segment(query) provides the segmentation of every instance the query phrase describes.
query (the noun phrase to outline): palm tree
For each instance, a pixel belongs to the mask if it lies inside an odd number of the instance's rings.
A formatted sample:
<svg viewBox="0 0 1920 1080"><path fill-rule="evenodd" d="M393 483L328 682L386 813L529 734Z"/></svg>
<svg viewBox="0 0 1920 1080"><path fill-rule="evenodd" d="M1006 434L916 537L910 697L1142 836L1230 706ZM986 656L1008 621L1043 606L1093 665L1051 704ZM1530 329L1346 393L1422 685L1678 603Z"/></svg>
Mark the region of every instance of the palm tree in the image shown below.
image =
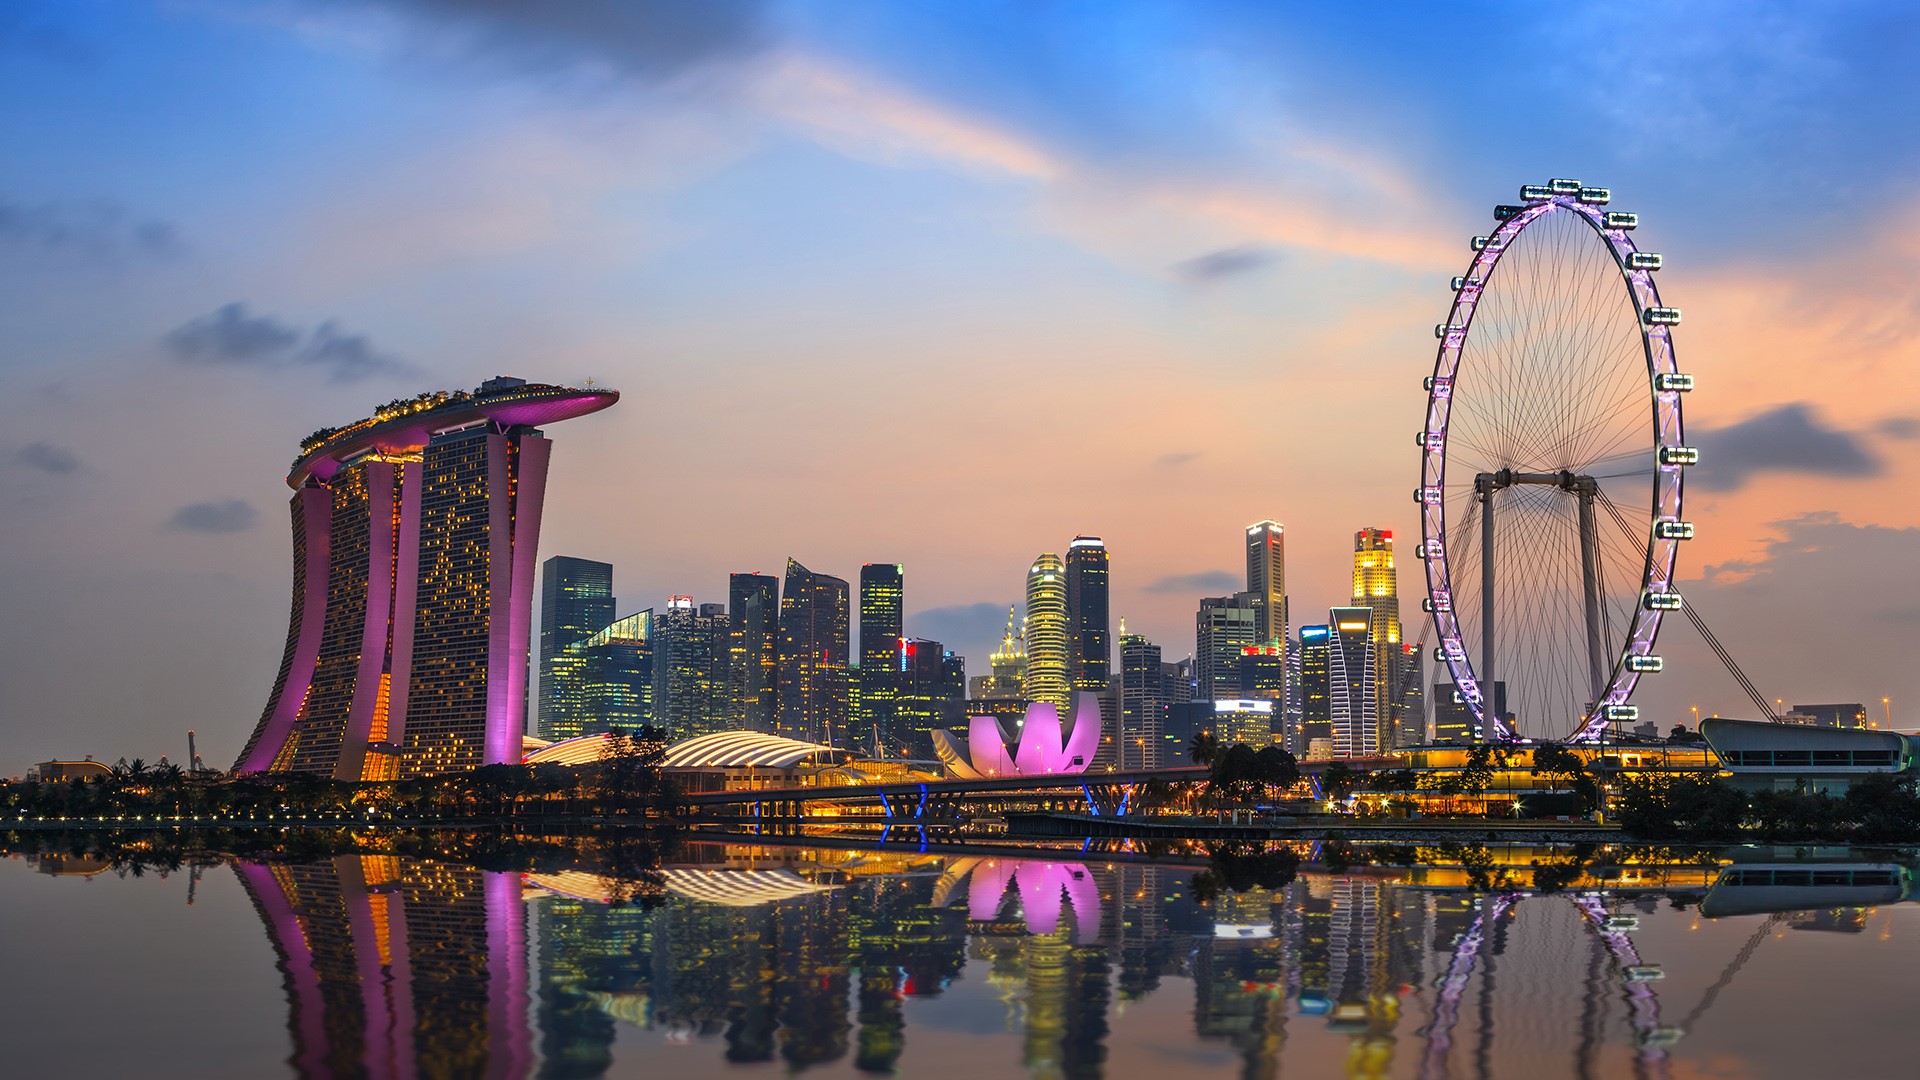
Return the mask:
<svg viewBox="0 0 1920 1080"><path fill-rule="evenodd" d="M1211 766L1219 756L1220 746L1219 740L1208 732L1202 731L1195 734L1189 742L1188 751L1190 760L1199 765Z"/></svg>

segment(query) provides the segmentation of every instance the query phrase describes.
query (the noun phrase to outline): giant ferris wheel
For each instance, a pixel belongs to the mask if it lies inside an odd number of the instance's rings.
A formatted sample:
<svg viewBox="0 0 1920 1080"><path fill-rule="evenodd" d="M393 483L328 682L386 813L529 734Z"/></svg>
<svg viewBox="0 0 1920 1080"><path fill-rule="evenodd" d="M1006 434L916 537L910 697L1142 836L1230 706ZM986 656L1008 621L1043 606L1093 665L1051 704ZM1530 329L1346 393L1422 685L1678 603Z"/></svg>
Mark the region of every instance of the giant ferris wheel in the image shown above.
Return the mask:
<svg viewBox="0 0 1920 1080"><path fill-rule="evenodd" d="M1683 437L1681 399L1694 382L1676 367L1672 335L1682 313L1662 303L1654 280L1663 256L1639 250L1632 238L1638 215L1606 210L1611 193L1567 178L1521 188L1519 204L1496 206L1497 230L1472 239L1474 255L1465 275L1452 279L1453 299L1446 321L1435 327L1440 346L1427 389L1426 424L1420 433L1422 557L1437 648L1483 739L1600 740L1611 726L1639 718L1629 699L1640 677L1663 669L1653 650L1663 615L1683 605L1672 584L1679 545L1694 533L1682 514L1683 474L1699 457Z"/></svg>

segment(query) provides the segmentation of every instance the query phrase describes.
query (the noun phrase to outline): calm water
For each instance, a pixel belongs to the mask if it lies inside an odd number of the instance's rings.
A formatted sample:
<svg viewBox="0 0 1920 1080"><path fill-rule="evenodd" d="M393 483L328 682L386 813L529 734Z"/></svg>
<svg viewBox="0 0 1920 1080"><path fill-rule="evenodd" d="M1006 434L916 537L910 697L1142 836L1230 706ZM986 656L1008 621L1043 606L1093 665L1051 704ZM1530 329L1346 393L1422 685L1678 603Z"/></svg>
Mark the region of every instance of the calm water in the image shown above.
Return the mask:
<svg viewBox="0 0 1920 1080"><path fill-rule="evenodd" d="M1303 848L1301 865L1219 866L1205 856L1062 852L1040 857L693 843L662 855L656 869L615 879L596 858L473 866L380 854L220 860L167 872L24 854L0 860L6 975L0 982L0 1034L9 1076L672 1076L889 1073L917 1076L1789 1077L1913 1075L1912 1003L1920 984L1920 909L1906 902L1912 867L1839 852L1805 864L1762 853L1710 858L1540 851L1390 852L1373 866Z"/></svg>

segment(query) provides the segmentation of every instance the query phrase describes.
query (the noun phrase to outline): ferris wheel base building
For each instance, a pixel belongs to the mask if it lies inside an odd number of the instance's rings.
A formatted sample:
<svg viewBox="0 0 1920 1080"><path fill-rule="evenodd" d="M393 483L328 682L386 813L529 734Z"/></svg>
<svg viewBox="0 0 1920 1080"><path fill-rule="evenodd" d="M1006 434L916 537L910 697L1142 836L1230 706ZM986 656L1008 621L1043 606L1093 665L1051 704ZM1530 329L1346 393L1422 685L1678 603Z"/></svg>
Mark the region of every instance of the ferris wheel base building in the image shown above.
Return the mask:
<svg viewBox="0 0 1920 1080"><path fill-rule="evenodd" d="M536 555L550 446L540 427L605 409L619 400L614 390L543 385L500 376L470 392L432 393L388 403L363 421L310 435L290 471L293 578L290 622L282 662L260 719L234 767L238 773L299 772L355 781L425 775L521 761Z"/></svg>

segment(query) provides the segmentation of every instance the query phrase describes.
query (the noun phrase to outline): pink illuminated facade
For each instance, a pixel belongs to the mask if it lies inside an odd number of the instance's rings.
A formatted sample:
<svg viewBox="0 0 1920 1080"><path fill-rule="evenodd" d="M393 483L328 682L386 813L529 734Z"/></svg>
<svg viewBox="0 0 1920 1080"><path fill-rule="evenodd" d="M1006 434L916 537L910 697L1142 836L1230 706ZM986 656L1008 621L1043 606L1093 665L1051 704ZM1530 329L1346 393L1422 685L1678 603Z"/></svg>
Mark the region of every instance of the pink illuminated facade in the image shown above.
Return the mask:
<svg viewBox="0 0 1920 1080"><path fill-rule="evenodd" d="M292 612L283 660L268 703L235 767L240 773L291 771L326 774L342 780L386 779L521 760L537 543L551 444L535 426L598 411L619 400L615 391L544 386L499 377L470 394L432 395L393 404L348 428L315 433L289 475L295 561Z"/></svg>
<svg viewBox="0 0 1920 1080"><path fill-rule="evenodd" d="M1101 716L1097 695L1084 692L1073 695L1073 712L1064 722L1054 704L1039 701L1029 705L1009 746L1009 736L997 717L980 716L970 717L969 736L964 745L942 730L932 733L936 752L953 776L965 779L1019 776L1069 775L1085 773L1100 745Z"/></svg>

